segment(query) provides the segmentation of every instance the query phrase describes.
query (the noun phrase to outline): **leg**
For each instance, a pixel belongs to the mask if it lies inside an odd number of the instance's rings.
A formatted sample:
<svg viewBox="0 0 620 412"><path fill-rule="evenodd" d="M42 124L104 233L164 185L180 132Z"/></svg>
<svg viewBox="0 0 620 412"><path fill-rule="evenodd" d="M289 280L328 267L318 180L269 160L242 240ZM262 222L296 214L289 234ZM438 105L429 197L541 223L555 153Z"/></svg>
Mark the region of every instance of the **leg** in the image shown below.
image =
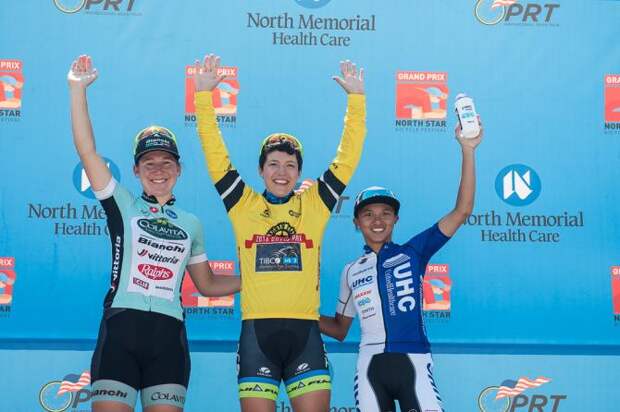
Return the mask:
<svg viewBox="0 0 620 412"><path fill-rule="evenodd" d="M415 382L414 395L422 410L430 410L443 411L441 398L433 377L432 370L433 362L430 353L424 354L409 354L408 356L415 371ZM401 404L401 409L403 405Z"/></svg>
<svg viewBox="0 0 620 412"><path fill-rule="evenodd" d="M266 399L253 397L246 397L240 399L240 403L242 412L275 412L275 401L270 399Z"/></svg>
<svg viewBox="0 0 620 412"><path fill-rule="evenodd" d="M376 361L375 359L376 355L360 352L357 363L357 367L354 384L354 390L356 405L359 411L366 412L373 412L394 411L395 405L393 401L387 393L379 375L375 365ZM373 368L370 367L373 362Z"/></svg>
<svg viewBox="0 0 620 412"><path fill-rule="evenodd" d="M119 402L107 401L92 402L92 412L133 412L134 408L127 405Z"/></svg>
<svg viewBox="0 0 620 412"><path fill-rule="evenodd" d="M318 390L301 395L290 399L291 405L294 412L329 412L331 392L330 390Z"/></svg>

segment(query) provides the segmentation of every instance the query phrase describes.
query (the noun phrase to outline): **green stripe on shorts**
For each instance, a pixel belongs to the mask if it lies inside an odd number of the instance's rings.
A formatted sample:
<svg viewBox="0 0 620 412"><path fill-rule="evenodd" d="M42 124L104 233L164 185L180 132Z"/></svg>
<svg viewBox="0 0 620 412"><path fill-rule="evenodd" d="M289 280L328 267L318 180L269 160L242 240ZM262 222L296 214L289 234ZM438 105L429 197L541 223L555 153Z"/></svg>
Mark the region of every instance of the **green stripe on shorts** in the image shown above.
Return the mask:
<svg viewBox="0 0 620 412"><path fill-rule="evenodd" d="M251 382L246 382L242 383L239 383L239 397L242 398L252 398L250 397L269 399L274 401L277 399L279 391L279 387L275 385L267 383Z"/></svg>
<svg viewBox="0 0 620 412"><path fill-rule="evenodd" d="M330 375L326 374L327 375L318 375L306 378L290 384L286 386L286 390L289 398L293 398L304 394L320 390L331 390L331 379Z"/></svg>

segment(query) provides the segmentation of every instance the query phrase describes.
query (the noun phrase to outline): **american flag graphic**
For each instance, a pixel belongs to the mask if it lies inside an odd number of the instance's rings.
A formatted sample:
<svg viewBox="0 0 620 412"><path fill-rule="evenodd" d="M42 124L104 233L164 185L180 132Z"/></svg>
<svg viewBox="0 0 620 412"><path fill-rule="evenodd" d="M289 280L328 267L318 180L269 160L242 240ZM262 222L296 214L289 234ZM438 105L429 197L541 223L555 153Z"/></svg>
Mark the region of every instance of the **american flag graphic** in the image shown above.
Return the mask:
<svg viewBox="0 0 620 412"><path fill-rule="evenodd" d="M59 390L57 394L59 396L67 392L77 392L82 388L90 384L91 376L89 372L85 371L80 375L74 374L70 374L64 377L60 386Z"/></svg>
<svg viewBox="0 0 620 412"><path fill-rule="evenodd" d="M491 6L492 9L499 7L505 6L509 6L513 4L517 3L517 0L494 0L494 1Z"/></svg>
<svg viewBox="0 0 620 412"><path fill-rule="evenodd" d="M506 380L501 384L499 388L495 399L499 399L507 397L513 397L521 393L527 389L532 388L538 387L542 385L551 381L551 379L544 377L539 377L533 380L526 377L522 377L517 380L519 381L510 380Z"/></svg>

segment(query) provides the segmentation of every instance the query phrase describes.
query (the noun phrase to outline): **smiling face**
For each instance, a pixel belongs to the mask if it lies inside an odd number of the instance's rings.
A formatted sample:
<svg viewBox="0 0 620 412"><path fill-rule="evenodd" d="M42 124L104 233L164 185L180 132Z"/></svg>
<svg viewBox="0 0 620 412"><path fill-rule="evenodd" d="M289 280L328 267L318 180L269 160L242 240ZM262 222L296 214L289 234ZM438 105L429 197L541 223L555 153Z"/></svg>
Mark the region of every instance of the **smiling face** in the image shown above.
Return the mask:
<svg viewBox="0 0 620 412"><path fill-rule="evenodd" d="M159 150L146 153L139 160L138 164L134 166L134 172L141 182L144 192L148 195L155 196L160 204L166 203L172 196L172 191L179 175L181 168L175 157L169 153Z"/></svg>
<svg viewBox="0 0 620 412"><path fill-rule="evenodd" d="M391 241L393 229L395 224L398 220L398 218L393 207L383 203L372 203L362 208L354 220L355 225L359 228L363 235L366 243L370 248L376 252L387 242Z"/></svg>
<svg viewBox="0 0 620 412"><path fill-rule="evenodd" d="M273 151L267 155L263 167L258 170L265 183L267 191L278 197L284 197L293 191L300 174L299 167L296 155L280 151Z"/></svg>

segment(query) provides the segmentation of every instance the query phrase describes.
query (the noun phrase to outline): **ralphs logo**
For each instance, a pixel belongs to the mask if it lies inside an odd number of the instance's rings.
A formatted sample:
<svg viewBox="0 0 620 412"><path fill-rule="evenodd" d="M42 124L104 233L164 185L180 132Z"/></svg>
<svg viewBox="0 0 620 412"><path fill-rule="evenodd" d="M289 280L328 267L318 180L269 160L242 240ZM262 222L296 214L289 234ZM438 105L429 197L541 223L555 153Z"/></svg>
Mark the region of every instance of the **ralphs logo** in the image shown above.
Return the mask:
<svg viewBox="0 0 620 412"><path fill-rule="evenodd" d="M527 166L522 164L513 164L502 169L496 178L495 186L498 196L506 203L513 206L525 206L534 202L540 194L541 188L541 181L538 175L534 170Z"/></svg>
<svg viewBox="0 0 620 412"><path fill-rule="evenodd" d="M173 277L173 272L166 268L158 266L147 264L138 264L138 271L148 278L154 280L167 280Z"/></svg>
<svg viewBox="0 0 620 412"><path fill-rule="evenodd" d="M235 127L237 119L237 101L240 90L240 86L238 78L238 67L228 66L219 67L217 74L227 76L212 92L212 101L218 123L220 127ZM185 69L185 125L188 127L195 127L196 118L194 101L195 89L193 78L195 67L187 65Z"/></svg>
<svg viewBox="0 0 620 412"><path fill-rule="evenodd" d="M88 178L81 162L79 162L75 167L73 171L73 183L76 190L83 196L90 199L95 199L95 195L92 189L91 184ZM121 179L120 170L117 165L108 158L103 158L106 165L117 182L120 182Z"/></svg>
<svg viewBox="0 0 620 412"><path fill-rule="evenodd" d="M513 412L518 411L529 412L534 411L547 412L558 412L562 410L560 406L563 400L567 399L567 395L563 394L544 395L542 394L525 394L526 391L533 388L537 388L550 382L550 378L541 376L535 379L531 379L527 377L522 377L517 380L509 379L504 380L499 386L490 386L482 390L478 398L478 407L481 412Z"/></svg>
<svg viewBox="0 0 620 412"><path fill-rule="evenodd" d="M556 3L532 2L524 2L517 0L477 0L474 9L474 13L477 20L484 25L496 25L502 22L506 25L533 26L559 26L554 21L554 12L560 8L560 4Z"/></svg>
<svg viewBox="0 0 620 412"><path fill-rule="evenodd" d="M448 72L396 71L396 90L395 121L396 131L419 131L426 132L439 131L446 131L447 101L449 93L447 84L448 78Z"/></svg>
<svg viewBox="0 0 620 412"><path fill-rule="evenodd" d="M134 12L134 5L137 0L52 0L56 8L60 11L66 14L74 14L83 11L87 14L100 15L125 15L138 16L142 13Z"/></svg>
<svg viewBox="0 0 620 412"><path fill-rule="evenodd" d="M142 218L137 221L137 225L146 232L157 237L168 240L185 240L189 238L185 231L171 223L165 219L150 219Z"/></svg>

